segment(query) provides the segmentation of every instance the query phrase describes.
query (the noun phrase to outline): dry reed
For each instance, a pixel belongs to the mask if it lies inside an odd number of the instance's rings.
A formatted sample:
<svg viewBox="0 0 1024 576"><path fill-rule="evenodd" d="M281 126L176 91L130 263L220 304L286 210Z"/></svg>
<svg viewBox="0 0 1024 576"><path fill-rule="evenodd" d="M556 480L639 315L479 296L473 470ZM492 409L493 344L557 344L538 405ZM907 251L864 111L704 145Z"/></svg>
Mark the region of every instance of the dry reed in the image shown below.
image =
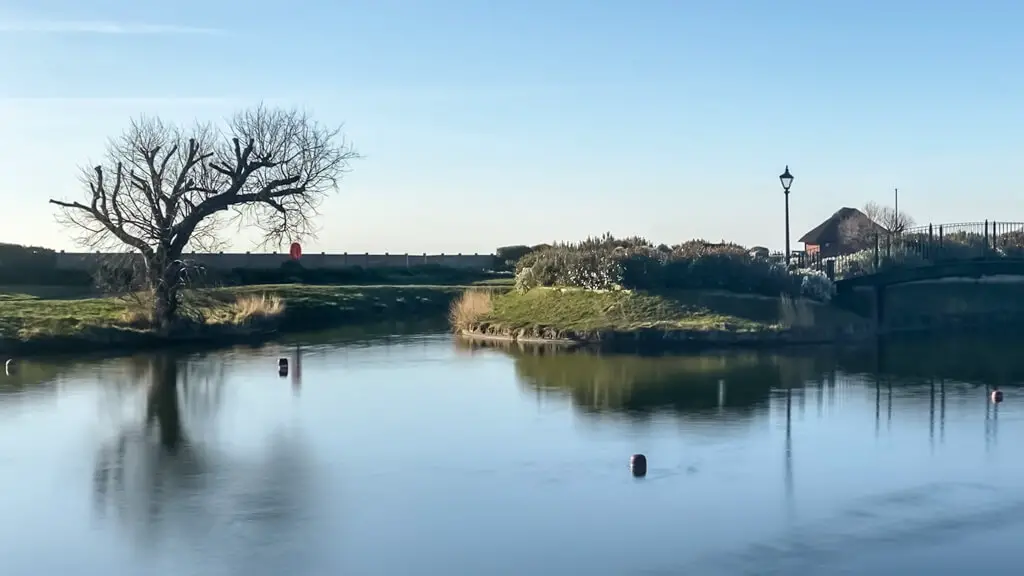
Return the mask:
<svg viewBox="0 0 1024 576"><path fill-rule="evenodd" d="M795 299L783 293L780 297L780 307L779 314L780 324L786 328L809 328L815 326L815 315L810 303L804 299Z"/></svg>
<svg viewBox="0 0 1024 576"><path fill-rule="evenodd" d="M472 290L467 290L457 297L452 303L449 310L449 320L452 329L457 332L469 328L492 310L492 297L490 291Z"/></svg>

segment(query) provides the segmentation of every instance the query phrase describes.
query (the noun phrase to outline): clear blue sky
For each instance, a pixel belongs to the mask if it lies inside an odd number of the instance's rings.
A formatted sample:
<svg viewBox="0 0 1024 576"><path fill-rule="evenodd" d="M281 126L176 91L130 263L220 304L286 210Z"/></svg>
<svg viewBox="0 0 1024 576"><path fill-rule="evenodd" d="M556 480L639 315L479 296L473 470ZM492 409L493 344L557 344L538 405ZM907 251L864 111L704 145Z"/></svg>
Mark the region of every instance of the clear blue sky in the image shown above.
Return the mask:
<svg viewBox="0 0 1024 576"><path fill-rule="evenodd" d="M607 231L671 243L695 237L783 247L783 198L777 177L787 163L796 177L791 198L793 241L841 206L891 201L893 187L900 187L900 205L920 221L1024 220L1024 33L1024 2L885 1L649 0L614 2L603 0L364 0L129 2L125 0L9 0L0 6L0 201L0 241L74 247L54 222L46 199L78 194L77 167L97 157L106 137L120 131L130 117L146 112L184 121L215 118L256 102L302 106L328 122L345 122L347 133L365 155L323 210L320 239L306 243L306 251L487 252L499 245L575 239Z"/></svg>

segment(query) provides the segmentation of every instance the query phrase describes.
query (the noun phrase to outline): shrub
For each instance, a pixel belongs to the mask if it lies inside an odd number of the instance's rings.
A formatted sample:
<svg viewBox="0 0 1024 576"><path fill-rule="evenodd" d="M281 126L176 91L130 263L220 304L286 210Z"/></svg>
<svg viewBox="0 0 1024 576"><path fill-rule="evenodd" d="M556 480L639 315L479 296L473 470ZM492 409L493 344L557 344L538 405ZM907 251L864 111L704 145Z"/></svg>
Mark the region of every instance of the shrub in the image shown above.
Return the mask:
<svg viewBox="0 0 1024 576"><path fill-rule="evenodd" d="M527 267L518 272L515 277L515 290L520 293L524 293L538 286L537 278L533 272L532 268Z"/></svg>
<svg viewBox="0 0 1024 576"><path fill-rule="evenodd" d="M829 302L835 294L836 290L834 283L824 273L810 269L798 269L795 274L802 277L801 284L801 295L811 299L823 302Z"/></svg>
<svg viewBox="0 0 1024 576"><path fill-rule="evenodd" d="M829 299L834 289L824 276L819 274L805 283L806 273L789 273L782 264L752 254L744 247L730 243L711 243L701 240L694 240L673 246L656 245L640 237L618 238L607 234L575 243L559 244L527 254L517 262L517 279L524 274L523 287L527 286L526 269L532 277L529 286L570 286L591 289L606 289L618 287L652 290L663 289L715 289L772 296L787 294L796 297L803 295L817 299Z"/></svg>

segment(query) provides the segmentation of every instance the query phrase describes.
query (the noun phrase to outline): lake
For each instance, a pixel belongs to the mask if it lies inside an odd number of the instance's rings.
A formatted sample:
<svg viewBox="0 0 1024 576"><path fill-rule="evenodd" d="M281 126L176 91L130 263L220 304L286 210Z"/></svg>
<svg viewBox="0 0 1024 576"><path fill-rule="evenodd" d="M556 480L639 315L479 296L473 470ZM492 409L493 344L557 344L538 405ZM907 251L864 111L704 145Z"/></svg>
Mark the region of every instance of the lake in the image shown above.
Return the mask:
<svg viewBox="0 0 1024 576"><path fill-rule="evenodd" d="M1024 533L1023 393L1016 386L1024 377L1018 344L983 338L893 342L861 349L817 349L646 357L471 346L440 334L377 337L352 333L305 336L267 347L101 359L23 360L19 372L0 381L0 516L0 556L4 575L77 574L219 575L240 574L353 575L700 574L1020 574L1023 555L1015 551ZM650 467L644 479L630 475L629 457L645 453ZM1005 386L1005 402L988 402L988 385ZM289 375L276 372L280 357L289 359Z"/></svg>

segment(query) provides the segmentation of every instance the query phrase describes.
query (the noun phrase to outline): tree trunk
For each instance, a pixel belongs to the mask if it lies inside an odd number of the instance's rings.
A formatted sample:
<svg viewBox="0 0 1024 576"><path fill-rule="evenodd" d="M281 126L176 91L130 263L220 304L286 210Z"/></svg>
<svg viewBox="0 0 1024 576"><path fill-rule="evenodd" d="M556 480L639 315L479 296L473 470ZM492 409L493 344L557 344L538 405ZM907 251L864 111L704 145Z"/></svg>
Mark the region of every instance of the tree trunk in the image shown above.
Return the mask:
<svg viewBox="0 0 1024 576"><path fill-rule="evenodd" d="M154 288L153 316L154 322L160 332L165 334L171 332L177 316L177 291L175 287L170 286L165 282L158 282Z"/></svg>
<svg viewBox="0 0 1024 576"><path fill-rule="evenodd" d="M177 381L178 373L176 359L165 355L159 355L153 359L151 378L147 397L146 420L148 426L157 425L159 429L160 442L168 450L175 451L183 441L182 426L177 389Z"/></svg>
<svg viewBox="0 0 1024 576"><path fill-rule="evenodd" d="M178 315L180 282L178 258L170 255L165 251L159 250L148 263L149 281L153 296L153 307L152 314L154 324L160 333L165 334L169 333L173 328Z"/></svg>

